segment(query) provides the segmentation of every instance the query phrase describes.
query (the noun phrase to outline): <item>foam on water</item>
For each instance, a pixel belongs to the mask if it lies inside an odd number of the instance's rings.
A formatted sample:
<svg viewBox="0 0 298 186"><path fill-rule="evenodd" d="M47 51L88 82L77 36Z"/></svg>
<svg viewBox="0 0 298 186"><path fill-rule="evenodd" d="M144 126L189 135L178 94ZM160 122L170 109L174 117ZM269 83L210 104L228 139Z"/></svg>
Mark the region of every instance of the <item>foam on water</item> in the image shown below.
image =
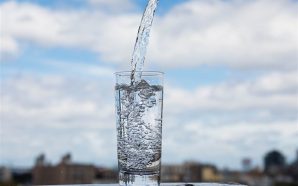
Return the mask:
<svg viewBox="0 0 298 186"><path fill-rule="evenodd" d="M128 86L126 85L120 85L116 86L116 92L120 94L118 102L119 102L117 111L118 121L117 132L118 130L118 160L122 170L133 172L142 171L143 173L148 172L156 172L160 162L161 154L161 111L160 106L162 106L162 92L163 88L160 86L150 86L146 81L142 80L135 86L133 85Z"/></svg>

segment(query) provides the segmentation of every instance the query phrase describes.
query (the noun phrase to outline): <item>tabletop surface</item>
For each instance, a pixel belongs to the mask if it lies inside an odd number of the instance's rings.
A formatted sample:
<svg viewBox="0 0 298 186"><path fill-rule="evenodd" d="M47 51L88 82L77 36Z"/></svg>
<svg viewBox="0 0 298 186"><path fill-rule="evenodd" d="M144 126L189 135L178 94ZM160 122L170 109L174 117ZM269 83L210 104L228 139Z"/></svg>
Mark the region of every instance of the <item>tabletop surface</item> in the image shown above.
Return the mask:
<svg viewBox="0 0 298 186"><path fill-rule="evenodd" d="M162 183L161 186L245 186L243 185L235 184L231 183L227 184L211 183ZM89 185L64 185L65 186L120 186L117 184L91 184ZM58 185L61 186L63 186L63 185ZM55 185L57 186L59 186L57 185Z"/></svg>

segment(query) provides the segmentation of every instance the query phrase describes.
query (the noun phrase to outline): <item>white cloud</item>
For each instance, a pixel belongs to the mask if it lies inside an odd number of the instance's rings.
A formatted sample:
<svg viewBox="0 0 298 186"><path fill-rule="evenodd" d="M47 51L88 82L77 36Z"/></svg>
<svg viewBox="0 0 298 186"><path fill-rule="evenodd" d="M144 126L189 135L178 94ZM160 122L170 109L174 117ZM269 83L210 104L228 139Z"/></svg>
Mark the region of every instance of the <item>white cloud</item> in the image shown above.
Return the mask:
<svg viewBox="0 0 298 186"><path fill-rule="evenodd" d="M198 1L192 0L178 5L164 15L156 18L150 45L148 60L151 64L169 67L191 67L203 64L214 65L225 65L237 68L263 68L286 69L297 68L298 35L297 26L297 9L298 3L289 0L285 1ZM1 10L4 14L4 28L0 31L19 45L21 40L25 43L29 41L44 46L79 48L84 48L98 52L104 61L114 63L128 65L141 15L127 12L116 14L99 9L77 10L52 10L31 4L11 2L1 3ZM121 1L113 1L89 0L100 6L117 4ZM120 2L129 5L129 1Z"/></svg>
<svg viewBox="0 0 298 186"><path fill-rule="evenodd" d="M238 82L225 82L216 86L210 85L197 88L195 91L191 90L176 89L169 87L167 101L170 108L174 111L181 111L181 107L186 108L183 110L192 111L197 111L209 109L211 110L236 111L240 109L245 110L266 110L272 112L278 110L296 110L298 106L298 76L295 70L286 74L274 72L264 75L254 80L250 80Z"/></svg>
<svg viewBox="0 0 298 186"><path fill-rule="evenodd" d="M17 56L19 52L19 48L18 45L16 41L10 37L8 37L0 36L0 42L1 40L0 47L0 61L3 61L11 58L12 57Z"/></svg>
<svg viewBox="0 0 298 186"><path fill-rule="evenodd" d="M112 78L115 71L116 70L108 67L104 67L97 64L92 65L87 61L79 63L74 63L70 61L69 62L61 61L47 61L43 63L48 67L51 67L55 69L55 71L60 72L65 75L79 76L84 77L89 77L87 76L95 77L106 78L111 79Z"/></svg>
<svg viewBox="0 0 298 186"><path fill-rule="evenodd" d="M151 46L151 57L156 61L161 61L168 66L195 66L199 64L206 64L210 65L217 64L226 65L239 68L258 68L262 67L271 68L284 68L297 67L298 36L297 27L297 4L290 1L196 1L194 0L178 6L167 14L164 18L158 19L158 25L152 38L154 42Z"/></svg>
<svg viewBox="0 0 298 186"><path fill-rule="evenodd" d="M7 159L15 161L11 163L20 165L29 164L38 153L44 152L56 161L60 155L68 151L72 152L80 161L86 161L90 162L91 158L95 163L112 165L116 163L110 154L115 154L116 138L114 116L114 108L113 99L105 99L108 97L113 98L113 86L106 83L106 79L99 78L83 80L79 78L66 78L51 76L31 77L33 76L22 76L18 78L9 78L2 81L1 88L1 105L0 109L1 123L1 138L0 142L1 146L0 154L2 161ZM102 149L106 149L104 154Z"/></svg>
<svg viewBox="0 0 298 186"><path fill-rule="evenodd" d="M94 116L98 118L107 116L107 112L113 107L106 103L105 96L108 95L113 94L113 88L111 84L110 88L105 82L101 82L98 86L94 82L85 84L84 80L80 80L77 78L70 78L67 80L61 77L49 77L33 78L24 76L20 79L14 79L8 80L3 83L3 90L2 101L4 105L1 109L1 113L7 116L13 115L28 118L43 116L44 117L39 119L52 119L59 120L65 118ZM85 94L91 93L94 90L94 94L85 96ZM97 80L102 80L98 78Z"/></svg>
<svg viewBox="0 0 298 186"><path fill-rule="evenodd" d="M260 158L264 152L274 147L279 148L289 155L294 152L298 135L297 126L298 91L297 62L297 48L298 38L296 13L297 3L289 1L198 1L192 0L183 3L156 19L149 49L148 63L168 67L191 67L203 64L229 66L235 68L270 68L262 76L247 80L226 81L216 85L198 87L192 91L166 85L164 124L164 161L180 161L191 158L215 162L221 165L229 164L236 166L243 155L250 155L256 159ZM33 76L3 77L1 84L1 105L0 109L1 123L1 148L0 155L2 160L16 160L16 163L28 162L37 154L43 151L48 155L57 159L66 151L70 151L80 160L112 164L116 163L116 142L114 116L114 107L112 77L112 69L89 65L69 64L50 61L46 65L59 69L66 69L77 76L66 79L59 76L37 77ZM24 45L33 43L43 47L55 47L82 48L97 52L104 61L128 66L129 60L141 15L120 11L105 11L99 7L114 6L115 1L90 0L89 3L95 3L97 8L73 10L55 10L27 3L20 3L10 1L0 4L0 9L3 16L3 26L0 31L1 56L14 56L21 52ZM79 73L89 74L93 78L83 79Z"/></svg>
<svg viewBox="0 0 298 186"><path fill-rule="evenodd" d="M100 53L105 60L114 62L119 61L123 62L129 55L127 46L131 41L131 47L133 44L134 36L136 29L137 22L138 16L133 14L123 15L110 15L106 12L94 10L85 10L71 11L67 12L50 10L36 5L23 3L20 4L12 1L1 4L1 10L4 16L3 27L1 30L1 35L7 35L20 45L21 42L32 42L43 46L52 47L86 48ZM123 29L120 33L118 32Z"/></svg>
<svg viewBox="0 0 298 186"><path fill-rule="evenodd" d="M114 11L118 12L119 11L124 11L131 10L136 7L134 5L130 0L97 0L89 0L87 1L91 4L90 5L98 7L109 10L110 11Z"/></svg>
<svg viewBox="0 0 298 186"><path fill-rule="evenodd" d="M232 125L221 124L215 127L198 119L197 121L185 121L174 125L171 132L165 130L164 135L166 139L164 142L164 151L166 155L165 162L176 162L177 160L176 156L182 158L179 160L192 159L207 162L215 163L223 167L240 167L240 163L243 157L251 157L256 165L262 165L262 158L267 151L274 149L279 149L288 156L288 161L292 161L297 147L295 141L298 141L298 133L297 122L275 122L268 124L257 122L243 122L235 123ZM168 129L170 124L165 123L163 128ZM175 157L170 155L175 153Z"/></svg>
<svg viewBox="0 0 298 186"><path fill-rule="evenodd" d="M272 148L278 148L291 157L297 147L295 143L298 139L297 116L298 101L297 94L298 89L296 74L290 74L271 73L254 80L220 84L204 87L198 87L195 92L166 86L165 98L163 132L164 141L163 146L163 162L179 162L189 159L212 162L222 166L226 165L237 167L240 160L243 156L250 156L259 163L263 154ZM1 120L1 148L0 155L3 160L14 160L16 164L22 164L29 161L40 152L45 152L51 159L58 160L60 155L68 151L72 152L78 161L94 162L99 164L116 165L116 133L114 109L114 91L111 77L99 76L93 79L80 77L42 76L24 76L5 78L2 83L0 112Z"/></svg>
<svg viewBox="0 0 298 186"><path fill-rule="evenodd" d="M287 93L298 96L297 95L298 91L298 75L296 71L288 71L290 72L282 73L275 73L277 72L270 73L265 76L264 76L254 83L254 88L256 92L265 94L267 93L272 94L276 94Z"/></svg>

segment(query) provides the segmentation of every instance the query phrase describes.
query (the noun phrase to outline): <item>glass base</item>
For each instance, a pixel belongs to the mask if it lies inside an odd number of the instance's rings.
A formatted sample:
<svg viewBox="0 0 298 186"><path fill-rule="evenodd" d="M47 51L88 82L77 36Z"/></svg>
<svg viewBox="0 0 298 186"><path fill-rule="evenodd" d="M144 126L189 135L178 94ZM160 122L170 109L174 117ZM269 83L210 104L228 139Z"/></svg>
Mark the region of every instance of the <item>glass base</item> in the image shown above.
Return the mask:
<svg viewBox="0 0 298 186"><path fill-rule="evenodd" d="M160 184L160 174L156 173L157 174L145 174L137 173L121 172L120 170L119 175L119 185L122 186L159 186Z"/></svg>

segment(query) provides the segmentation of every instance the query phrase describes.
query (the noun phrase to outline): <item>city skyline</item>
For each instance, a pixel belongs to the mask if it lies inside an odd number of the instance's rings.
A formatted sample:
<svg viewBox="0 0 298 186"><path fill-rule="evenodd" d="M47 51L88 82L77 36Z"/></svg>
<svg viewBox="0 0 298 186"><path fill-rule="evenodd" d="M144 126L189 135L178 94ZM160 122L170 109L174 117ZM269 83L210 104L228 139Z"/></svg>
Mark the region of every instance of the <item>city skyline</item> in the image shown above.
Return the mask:
<svg viewBox="0 0 298 186"><path fill-rule="evenodd" d="M297 152L295 161L290 163L286 163L286 158L282 153L277 150L273 150L266 153L263 160L265 168L253 167L249 158L246 158L242 160L243 170L221 169L212 164L206 164L201 162L189 161L179 164L165 164L161 166L161 181L164 183L170 183L175 182L179 183L208 182L222 182L227 183L229 182L238 183L255 186L291 185L296 186L298 183L298 150ZM118 179L118 171L116 167L110 168L100 166L88 163L82 163L73 161L71 153L65 153L61 158L59 162L53 164L49 162L45 154L38 155L35 159L35 163L32 167L22 168L13 168L0 166L0 184L5 185L17 185L21 184L30 185L72 184L110 183L116 183Z"/></svg>
<svg viewBox="0 0 298 186"><path fill-rule="evenodd" d="M277 149L272 149L262 156L262 164L255 164L251 158L249 157L244 157L240 160L239 165L241 166L236 169L232 167L218 167L221 169L233 170L244 171L256 169L265 169L264 165L265 163L265 158L268 153L272 152L276 152L281 153L282 156L284 156L285 164L288 165L298 161L298 149L297 149L295 154L294 159L289 160L289 158L285 156L282 152ZM51 157L49 157L45 154L44 153L36 154L37 155L32 158L32 164L27 166L21 166L10 164L0 164L0 166L4 167L13 168L23 168L25 169L33 166L37 164L38 164L38 158L39 160L41 156L42 158L43 164L48 165L53 165L58 164L64 159L62 158L69 156L72 160L75 156L69 152L65 152L61 154L60 153L60 158L56 161L52 161ZM167 165L177 165L185 163L193 162L201 164L209 165L213 165L217 167L217 165L212 162L203 162L198 160L194 160L188 159L190 160L185 160L181 162L167 163L164 164ZM99 167L104 167L108 168L117 169L118 168L117 161L116 164L111 166L107 166L103 164L93 164L93 162L84 162L76 161L76 159L74 159L75 162L85 164L95 165Z"/></svg>
<svg viewBox="0 0 298 186"><path fill-rule="evenodd" d="M162 163L181 163L187 160L192 160L215 164L220 167L240 168L242 158L250 157L254 164L262 164L263 153L273 149L278 149L288 157L288 161L294 160L298 138L298 75L298 33L296 28L298 2L290 0L272 2L268 0L261 1L185 0L165 1L161 0L152 30L145 66L145 70L165 71L165 91ZM28 166L33 164L33 158L40 153L45 153L55 162L59 161L61 155L67 152L74 154L75 161L113 166L117 166L116 143L116 127L114 110L114 72L121 70L129 70L129 63L139 23L147 0L133 0L72 0L67 3L59 1L36 0L12 1L0 0L1 25L0 30L0 78L1 82L0 137L0 164Z"/></svg>

